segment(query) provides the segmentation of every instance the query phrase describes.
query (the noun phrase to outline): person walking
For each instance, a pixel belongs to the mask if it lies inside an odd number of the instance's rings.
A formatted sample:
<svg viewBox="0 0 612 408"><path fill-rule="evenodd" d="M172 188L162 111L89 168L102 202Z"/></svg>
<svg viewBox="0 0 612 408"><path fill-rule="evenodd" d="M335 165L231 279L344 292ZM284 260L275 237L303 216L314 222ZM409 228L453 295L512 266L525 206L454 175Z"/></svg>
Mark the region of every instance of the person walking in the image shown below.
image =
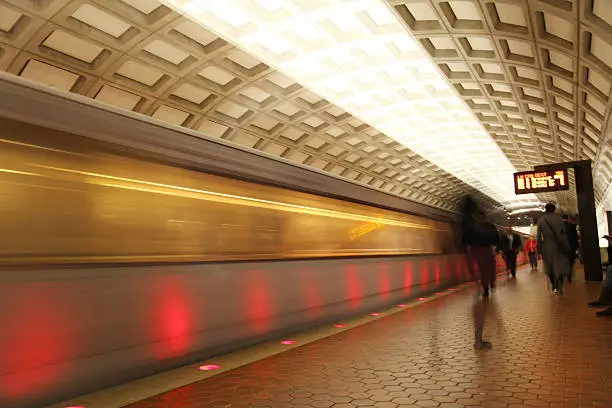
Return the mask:
<svg viewBox="0 0 612 408"><path fill-rule="evenodd" d="M537 246L536 239L532 236L530 236L526 243L524 248L529 260L531 267L531 271L537 271L538 267L537 250Z"/></svg>
<svg viewBox="0 0 612 408"><path fill-rule="evenodd" d="M520 236L513 231L509 226L501 240L501 250L506 263L506 267L508 271L508 273L512 278L516 278L517 258L518 254L522 248L522 244Z"/></svg>
<svg viewBox="0 0 612 408"><path fill-rule="evenodd" d="M486 215L483 211L479 211L475 220L470 223L466 231L465 242L468 247L469 253L476 264L481 282L482 290L482 297L489 297L489 291L495 289L496 275L495 249L499 246L500 241L499 234L495 226L486 219Z"/></svg>
<svg viewBox="0 0 612 408"><path fill-rule="evenodd" d="M537 227L537 247L543 259L545 271L549 278L553 292L557 295L563 295L563 282L564 278L570 275L569 254L570 250L570 246L566 236L564 223L560 216L555 213L556 207L554 204L550 203L545 206L545 213L538 222Z"/></svg>

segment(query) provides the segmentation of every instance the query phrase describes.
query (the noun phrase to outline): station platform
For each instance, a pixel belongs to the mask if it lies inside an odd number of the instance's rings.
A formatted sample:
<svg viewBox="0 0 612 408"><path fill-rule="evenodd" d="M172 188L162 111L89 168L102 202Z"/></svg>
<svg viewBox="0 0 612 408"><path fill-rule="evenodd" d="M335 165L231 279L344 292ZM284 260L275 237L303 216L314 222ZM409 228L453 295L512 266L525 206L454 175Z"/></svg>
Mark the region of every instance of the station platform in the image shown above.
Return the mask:
<svg viewBox="0 0 612 408"><path fill-rule="evenodd" d="M459 408L464 407L506 408L529 407L612 407L612 319L595 317L595 310L587 308L586 303L597 297L600 285L582 282L579 270L573 284L567 284L564 296L553 296L543 273L521 268L516 279L501 279L497 290L487 301L480 298L475 284L468 284L366 318L360 323L337 324L336 333L310 342L298 336L296 342L286 341L284 351L224 372L221 365L218 372L203 373L207 378L128 405L129 408L240 408L271 407L286 408L327 407L342 408L365 407L392 408L423 407ZM484 315L484 338L492 343L492 350L474 350L474 329ZM156 379L158 383L172 384L172 372ZM223 358L207 362L213 370Z"/></svg>

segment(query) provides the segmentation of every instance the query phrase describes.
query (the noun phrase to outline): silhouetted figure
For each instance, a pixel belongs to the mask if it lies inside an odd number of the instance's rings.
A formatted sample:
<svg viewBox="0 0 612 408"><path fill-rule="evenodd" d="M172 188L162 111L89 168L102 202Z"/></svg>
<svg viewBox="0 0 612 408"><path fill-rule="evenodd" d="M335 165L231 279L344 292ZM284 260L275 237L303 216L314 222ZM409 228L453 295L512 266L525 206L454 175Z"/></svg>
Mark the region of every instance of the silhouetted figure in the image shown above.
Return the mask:
<svg viewBox="0 0 612 408"><path fill-rule="evenodd" d="M579 247L579 238L575 223L570 222L569 216L565 215L561 218L563 218L565 228L568 241L570 248L569 258L570 266L570 274L568 277L568 282L572 282L574 267L577 258L577 254Z"/></svg>
<svg viewBox="0 0 612 408"><path fill-rule="evenodd" d="M547 204L545 207L545 213L538 222L537 246L543 258L545 271L550 280L553 292L557 295L562 295L563 291L563 282L564 278L570 275L569 257L570 247L566 236L564 223L560 216L555 213L557 207L553 204Z"/></svg>
<svg viewBox="0 0 612 408"><path fill-rule="evenodd" d="M501 238L500 249L503 255L509 275L510 275L514 278L516 277L517 259L518 254L522 248L522 244L520 236L514 232L511 228L507 228L505 234Z"/></svg>
<svg viewBox="0 0 612 408"><path fill-rule="evenodd" d="M482 286L483 299L476 299L472 309L475 331L475 349L488 349L492 347L491 343L483 340L484 321L485 313L488 303L489 290L495 287L496 268L494 248L499 244L499 236L494 225L486 221L485 213L480 210L477 204L469 195L462 200L459 209L461 216L461 244L466 254L468 268L472 277L476 276L473 269L473 264L477 267Z"/></svg>

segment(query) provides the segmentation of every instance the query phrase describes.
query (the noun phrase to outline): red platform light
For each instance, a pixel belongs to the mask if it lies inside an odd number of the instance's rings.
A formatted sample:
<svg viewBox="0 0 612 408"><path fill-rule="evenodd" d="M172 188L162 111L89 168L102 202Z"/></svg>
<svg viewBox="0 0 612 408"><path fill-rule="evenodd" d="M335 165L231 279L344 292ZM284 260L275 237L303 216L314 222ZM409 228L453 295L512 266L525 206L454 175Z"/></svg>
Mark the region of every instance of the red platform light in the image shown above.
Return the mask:
<svg viewBox="0 0 612 408"><path fill-rule="evenodd" d="M369 314L372 316L376 316L376 317L381 315L379 314L381 313L376 312L374 313Z"/></svg>
<svg viewBox="0 0 612 408"><path fill-rule="evenodd" d="M71 406L67 406L64 408L87 408L83 405L72 405Z"/></svg>
<svg viewBox="0 0 612 408"><path fill-rule="evenodd" d="M220 366L215 364L206 364L208 365L203 365L199 367L199 370L202 371L212 371L216 370L220 368Z"/></svg>
<svg viewBox="0 0 612 408"><path fill-rule="evenodd" d="M436 295L441 295L441 292L435 292Z"/></svg>
<svg viewBox="0 0 612 408"><path fill-rule="evenodd" d="M345 328L345 325L343 324L335 324L334 327L337 328Z"/></svg>
<svg viewBox="0 0 612 408"><path fill-rule="evenodd" d="M422 297L417 299L420 301L423 301L427 299L427 298Z"/></svg>
<svg viewBox="0 0 612 408"><path fill-rule="evenodd" d="M281 341L281 344L284 345L291 345L296 344L296 341L294 340L285 340Z"/></svg>
<svg viewBox="0 0 612 408"><path fill-rule="evenodd" d="M398 307L403 308L407 306L406 304L401 304L397 305Z"/></svg>

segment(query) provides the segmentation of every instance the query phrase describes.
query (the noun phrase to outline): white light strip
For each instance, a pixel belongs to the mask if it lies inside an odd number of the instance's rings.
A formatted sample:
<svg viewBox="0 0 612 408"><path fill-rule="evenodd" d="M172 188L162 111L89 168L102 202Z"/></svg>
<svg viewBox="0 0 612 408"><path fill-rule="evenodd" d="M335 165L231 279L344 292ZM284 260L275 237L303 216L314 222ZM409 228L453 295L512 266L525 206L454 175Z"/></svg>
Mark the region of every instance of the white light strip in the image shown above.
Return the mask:
<svg viewBox="0 0 612 408"><path fill-rule="evenodd" d="M519 214L534 212L544 212L544 209L540 208L530 208L528 209L523 209L515 210L509 213L510 217L511 216Z"/></svg>
<svg viewBox="0 0 612 408"><path fill-rule="evenodd" d="M514 167L461 99L454 92L444 76L383 0L162 0L168 5L295 80L307 88L399 142L446 171L501 203L517 201L513 186Z"/></svg>
<svg viewBox="0 0 612 408"><path fill-rule="evenodd" d="M511 210L527 208L537 208L541 207L542 204L538 201L528 201L524 202L517 202L511 203L504 205L504 209L507 210Z"/></svg>

